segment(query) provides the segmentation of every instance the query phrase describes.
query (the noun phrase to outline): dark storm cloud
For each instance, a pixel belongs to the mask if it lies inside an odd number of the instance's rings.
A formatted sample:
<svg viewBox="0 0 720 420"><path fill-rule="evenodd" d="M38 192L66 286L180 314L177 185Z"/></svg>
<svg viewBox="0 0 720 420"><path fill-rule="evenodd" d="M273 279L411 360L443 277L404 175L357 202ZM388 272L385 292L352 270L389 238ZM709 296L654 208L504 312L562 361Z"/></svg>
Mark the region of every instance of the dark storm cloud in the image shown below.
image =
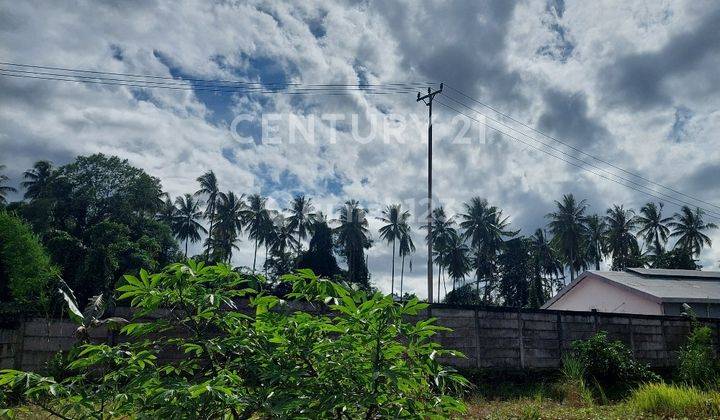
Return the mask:
<svg viewBox="0 0 720 420"><path fill-rule="evenodd" d="M505 60L506 38L516 2L502 0L488 1L467 0L451 4L439 3L419 5L413 2L405 3L385 2L378 4L380 15L387 20L389 29L397 40L404 64L421 75L435 81L443 81L474 94L486 94L496 102L513 103L525 103L520 90L520 75L507 67Z"/></svg>
<svg viewBox="0 0 720 420"><path fill-rule="evenodd" d="M648 109L656 106L671 104L673 92L668 91L665 82L671 77L693 74L695 83L710 83L703 87L702 92L709 95L716 95L720 89L716 75L718 70L716 66L704 66L702 62L707 58L720 53L720 7L714 6L718 9L707 14L697 26L670 39L663 47L656 51L630 54L621 57L601 70L600 74L607 99L612 103L619 103L635 109Z"/></svg>
<svg viewBox="0 0 720 420"><path fill-rule="evenodd" d="M696 169L687 179L686 186L688 190L692 191L699 196L704 197L713 196L713 194L711 193L720 192L720 163L708 163Z"/></svg>
<svg viewBox="0 0 720 420"><path fill-rule="evenodd" d="M576 147L587 148L593 148L609 136L607 129L589 115L586 95L582 92L568 92L552 89L548 89L543 96L545 108L538 121L540 130L547 132ZM607 148L607 142L602 147Z"/></svg>

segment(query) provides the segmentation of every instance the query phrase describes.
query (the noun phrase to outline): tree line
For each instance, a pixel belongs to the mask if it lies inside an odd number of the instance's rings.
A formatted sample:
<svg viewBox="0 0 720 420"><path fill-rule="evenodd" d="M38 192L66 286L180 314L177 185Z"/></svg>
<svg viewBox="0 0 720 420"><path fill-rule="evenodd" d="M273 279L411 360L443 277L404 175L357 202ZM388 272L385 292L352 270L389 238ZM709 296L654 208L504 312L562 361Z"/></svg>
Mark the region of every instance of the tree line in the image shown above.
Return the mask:
<svg viewBox="0 0 720 420"><path fill-rule="evenodd" d="M24 201L6 204L7 177L0 173L0 203L29 222L70 284L85 298L110 289L121 275L143 267L153 269L188 257L189 245L203 240L201 254L193 257L210 262L230 262L243 236L253 248L252 272L261 272L273 280L297 268L310 268L323 277L339 278L369 290L371 286L365 251L375 244L369 229L369 211L356 200L349 200L337 208L333 219L316 210L311 198L297 194L284 209L269 208L267 196L222 191L212 169L198 178L198 190L173 198L162 190L159 180L117 158L96 153L60 167L41 160L23 174ZM588 203L569 194L555 202L555 210L547 214L548 224L526 237L513 228L501 209L476 196L468 200L458 214L449 216L442 206L432 210L430 235L425 231L425 240L433 239L433 259L438 271L438 301L443 287L447 303L495 304L538 307L565 283L565 272L569 272L571 282L579 271L590 268L599 270L602 262L608 259L611 270L639 267L699 269L696 259L703 248L712 244L707 232L718 227L706 220L703 210L686 207L668 218L661 203L647 203L637 212L615 204L603 214L589 214ZM403 297L406 258L416 251L412 231L428 227L411 225L412 214L398 203L384 207L376 217L382 224L377 237L392 250L391 269L391 291ZM346 270L338 265L336 255L346 263ZM262 265L258 265L258 252L265 254ZM400 266L396 288L396 263Z"/></svg>

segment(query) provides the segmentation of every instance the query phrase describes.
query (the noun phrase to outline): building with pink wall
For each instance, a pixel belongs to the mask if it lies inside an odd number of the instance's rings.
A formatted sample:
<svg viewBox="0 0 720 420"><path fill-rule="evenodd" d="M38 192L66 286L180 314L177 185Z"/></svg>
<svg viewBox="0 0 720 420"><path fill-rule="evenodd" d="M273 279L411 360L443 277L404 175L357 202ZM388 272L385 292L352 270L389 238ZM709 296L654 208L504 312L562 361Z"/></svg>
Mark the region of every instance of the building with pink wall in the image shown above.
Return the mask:
<svg viewBox="0 0 720 420"><path fill-rule="evenodd" d="M720 272L708 272L688 270L676 270L631 268L624 271L587 271L561 290L542 307L546 309L577 311L590 311L595 310L600 312L657 315L679 315L687 311L687 306L691 307L698 317L720 317Z"/></svg>

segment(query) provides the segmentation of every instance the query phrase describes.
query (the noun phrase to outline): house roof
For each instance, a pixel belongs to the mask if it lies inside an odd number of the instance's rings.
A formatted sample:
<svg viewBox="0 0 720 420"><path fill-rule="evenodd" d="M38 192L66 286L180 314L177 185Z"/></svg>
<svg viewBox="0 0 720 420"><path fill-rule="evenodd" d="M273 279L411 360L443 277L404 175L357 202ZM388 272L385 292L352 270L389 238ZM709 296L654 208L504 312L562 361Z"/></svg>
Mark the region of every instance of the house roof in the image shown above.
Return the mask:
<svg viewBox="0 0 720 420"><path fill-rule="evenodd" d="M677 270L630 268L625 271L587 271L561 290L542 307L547 308L582 281L591 276L658 302L677 302L684 303L695 302L720 303L720 272L706 272L690 270Z"/></svg>

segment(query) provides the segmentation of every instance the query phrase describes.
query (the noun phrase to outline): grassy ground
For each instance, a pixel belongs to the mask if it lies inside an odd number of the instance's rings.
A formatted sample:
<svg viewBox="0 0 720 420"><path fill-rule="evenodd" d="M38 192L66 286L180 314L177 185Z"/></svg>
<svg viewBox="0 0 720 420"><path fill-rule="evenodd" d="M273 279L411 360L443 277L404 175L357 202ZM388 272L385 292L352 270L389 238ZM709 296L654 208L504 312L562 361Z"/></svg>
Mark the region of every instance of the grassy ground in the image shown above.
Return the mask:
<svg viewBox="0 0 720 420"><path fill-rule="evenodd" d="M507 400L485 400L478 398L468 400L468 414L466 418L495 420L506 419L560 419L564 420L597 419L653 419L658 417L633 413L625 404L619 404L597 405L585 407L575 407L552 400L546 399L522 398Z"/></svg>
<svg viewBox="0 0 720 420"><path fill-rule="evenodd" d="M601 404L595 399L584 398L565 384L559 386L523 388L535 393L531 395L520 395L523 391L504 396L483 397L481 393L467 399L468 413L464 418L483 419L637 419L697 419L720 418L720 392L706 392L680 385L672 385L661 383L643 385L634 391L624 399ZM557 389L565 389L564 397L558 395Z"/></svg>

